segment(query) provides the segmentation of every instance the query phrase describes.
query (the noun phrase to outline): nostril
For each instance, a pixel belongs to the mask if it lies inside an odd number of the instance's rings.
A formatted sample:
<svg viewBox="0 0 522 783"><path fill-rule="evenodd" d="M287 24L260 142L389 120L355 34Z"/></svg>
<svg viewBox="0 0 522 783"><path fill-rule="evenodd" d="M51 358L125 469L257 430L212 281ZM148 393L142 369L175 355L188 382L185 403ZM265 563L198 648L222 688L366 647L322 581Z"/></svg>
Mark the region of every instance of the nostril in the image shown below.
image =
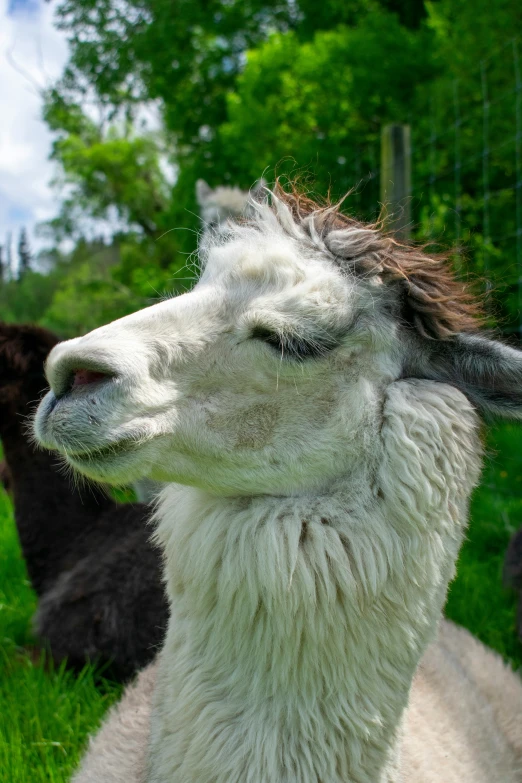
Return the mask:
<svg viewBox="0 0 522 783"><path fill-rule="evenodd" d="M86 385L105 380L111 377L108 373L81 368L72 371L72 379L71 388Z"/></svg>

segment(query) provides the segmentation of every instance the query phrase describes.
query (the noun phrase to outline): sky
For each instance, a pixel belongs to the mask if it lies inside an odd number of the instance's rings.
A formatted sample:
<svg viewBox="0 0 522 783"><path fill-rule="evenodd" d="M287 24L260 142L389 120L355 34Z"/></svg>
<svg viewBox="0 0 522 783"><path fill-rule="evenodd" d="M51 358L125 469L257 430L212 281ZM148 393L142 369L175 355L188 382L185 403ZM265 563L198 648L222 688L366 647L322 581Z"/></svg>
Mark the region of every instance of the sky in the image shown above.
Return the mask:
<svg viewBox="0 0 522 783"><path fill-rule="evenodd" d="M31 249L36 250L43 243L34 236L35 225L54 216L58 210L58 198L49 185L55 169L48 159L53 138L41 118L42 101L39 91L54 81L61 73L67 57L67 44L64 34L54 29L52 22L56 2L45 2L41 0L0 0L0 245L5 245L6 238L11 232L13 250L15 257L20 229L24 225L28 230Z"/></svg>

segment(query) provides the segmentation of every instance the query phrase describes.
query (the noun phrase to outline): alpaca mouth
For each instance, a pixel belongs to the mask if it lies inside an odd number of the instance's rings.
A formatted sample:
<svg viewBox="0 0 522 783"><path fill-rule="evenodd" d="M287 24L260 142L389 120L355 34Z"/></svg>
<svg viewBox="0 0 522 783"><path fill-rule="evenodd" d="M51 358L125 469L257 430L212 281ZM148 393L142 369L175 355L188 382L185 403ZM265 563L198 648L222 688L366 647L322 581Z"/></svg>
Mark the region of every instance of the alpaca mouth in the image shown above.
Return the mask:
<svg viewBox="0 0 522 783"><path fill-rule="evenodd" d="M120 456L136 449L139 442L135 439L126 438L98 448L82 451L66 452L66 457L73 462L88 465L105 461L112 458L116 458Z"/></svg>

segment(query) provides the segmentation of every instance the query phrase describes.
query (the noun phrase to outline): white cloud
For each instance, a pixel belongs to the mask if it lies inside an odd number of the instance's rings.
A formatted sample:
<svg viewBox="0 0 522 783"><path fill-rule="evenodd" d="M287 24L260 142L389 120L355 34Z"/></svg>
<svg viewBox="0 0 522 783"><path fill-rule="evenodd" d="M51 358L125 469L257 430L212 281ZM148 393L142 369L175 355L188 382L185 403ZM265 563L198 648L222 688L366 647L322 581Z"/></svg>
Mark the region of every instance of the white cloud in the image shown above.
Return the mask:
<svg viewBox="0 0 522 783"><path fill-rule="evenodd" d="M42 0L0 0L0 245L4 244L7 233L12 232L14 246L21 226L27 226L33 250L41 243L34 237L34 228L38 222L51 218L58 210L58 201L49 184L53 174L53 166L48 160L52 137L41 117L42 101L39 91L50 84L60 75L67 57L67 44L64 34L55 29L52 22L56 3L47 3Z"/></svg>

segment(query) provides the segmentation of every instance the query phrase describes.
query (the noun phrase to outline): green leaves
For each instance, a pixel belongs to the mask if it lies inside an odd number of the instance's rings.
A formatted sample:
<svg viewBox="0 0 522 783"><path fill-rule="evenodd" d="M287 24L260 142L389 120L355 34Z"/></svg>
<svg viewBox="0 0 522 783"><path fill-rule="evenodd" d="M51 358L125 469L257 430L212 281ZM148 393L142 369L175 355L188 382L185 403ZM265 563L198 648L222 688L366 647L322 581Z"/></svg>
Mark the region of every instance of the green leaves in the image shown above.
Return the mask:
<svg viewBox="0 0 522 783"><path fill-rule="evenodd" d="M76 103L67 103L57 91L51 91L47 97L44 115L50 127L59 134L53 145L52 157L60 166L63 185L68 186L70 202L92 217L107 218L111 209L116 210L117 217L131 225L138 225L148 236L153 237L160 226L163 212L169 208L170 188L161 167L162 140L156 133L137 135L129 123L112 124L105 128L98 126L83 113Z"/></svg>
<svg viewBox="0 0 522 783"><path fill-rule="evenodd" d="M312 41L302 43L294 33L274 34L265 44L247 54L246 68L236 81L236 90L228 95L228 121L217 130L224 159L234 178L256 179L260 172L289 156L301 167L308 167L314 171L317 190L324 192L333 181L335 193L341 194L357 184L376 163L370 159L368 148L378 142L382 123L404 120L410 111L418 88L434 75L434 69L425 47L428 33L414 33L401 26L394 15L380 10L364 17L356 28L339 26L332 30L316 33ZM410 77L413 70L417 74L414 87Z"/></svg>
<svg viewBox="0 0 522 783"><path fill-rule="evenodd" d="M371 219L379 209L379 150L381 126L389 122L411 122L413 138L413 214L419 237L467 244L472 249L474 266L479 272L495 270L514 288L513 241L499 252L491 238L518 236L512 207L515 158L513 57L505 45L522 21L516 0L465 4L450 0L325 0L321 4L305 0L126 0L63 0L57 14L71 41L71 58L61 79L46 95L45 118L56 135L52 155L57 165L56 185L62 189L62 211L48 226L57 241L92 236L92 221L102 219L118 230L118 262L103 273L140 299L186 283L179 278L187 256L195 250L199 224L194 194L195 181L202 177L213 186L230 183L247 188L262 174L269 182L276 175L309 174L315 191L339 196L354 188L346 208ZM486 58L492 105L489 121L491 200L483 193L481 58ZM140 129L137 121L143 102L158 105L165 129L152 133ZM491 236L482 226L485 209L491 213ZM513 304L503 306L512 322L517 317ZM456 99L462 121L456 125Z"/></svg>

